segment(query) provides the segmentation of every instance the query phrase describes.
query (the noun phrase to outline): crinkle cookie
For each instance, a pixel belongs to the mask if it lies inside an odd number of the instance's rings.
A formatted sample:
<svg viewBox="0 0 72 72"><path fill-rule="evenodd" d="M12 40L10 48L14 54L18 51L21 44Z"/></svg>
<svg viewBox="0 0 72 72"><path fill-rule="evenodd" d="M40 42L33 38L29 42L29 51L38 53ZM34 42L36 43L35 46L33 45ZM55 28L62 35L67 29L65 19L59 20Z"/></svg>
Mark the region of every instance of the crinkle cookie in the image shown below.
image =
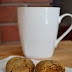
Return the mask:
<svg viewBox="0 0 72 72"><path fill-rule="evenodd" d="M64 67L59 63L57 61L49 60L45 60L40 62L36 65L35 72L65 72L65 67Z"/></svg>
<svg viewBox="0 0 72 72"><path fill-rule="evenodd" d="M27 58L15 57L11 59L7 62L6 67L6 71L9 72L33 72L34 68L35 67L33 62L29 59Z"/></svg>

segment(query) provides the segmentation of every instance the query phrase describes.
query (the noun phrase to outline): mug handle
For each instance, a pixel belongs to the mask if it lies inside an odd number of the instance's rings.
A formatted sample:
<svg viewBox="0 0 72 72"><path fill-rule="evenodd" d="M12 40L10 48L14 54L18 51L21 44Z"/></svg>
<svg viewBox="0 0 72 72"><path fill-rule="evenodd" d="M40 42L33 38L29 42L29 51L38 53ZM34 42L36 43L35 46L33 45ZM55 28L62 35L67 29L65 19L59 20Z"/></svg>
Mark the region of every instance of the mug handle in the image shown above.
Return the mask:
<svg viewBox="0 0 72 72"><path fill-rule="evenodd" d="M72 23L71 26L67 29L65 33L60 36L56 41L55 44L55 48L56 48L59 42L72 30ZM59 23L60 23L62 19L66 16L70 16L72 19L72 14L67 13L62 15L59 17Z"/></svg>

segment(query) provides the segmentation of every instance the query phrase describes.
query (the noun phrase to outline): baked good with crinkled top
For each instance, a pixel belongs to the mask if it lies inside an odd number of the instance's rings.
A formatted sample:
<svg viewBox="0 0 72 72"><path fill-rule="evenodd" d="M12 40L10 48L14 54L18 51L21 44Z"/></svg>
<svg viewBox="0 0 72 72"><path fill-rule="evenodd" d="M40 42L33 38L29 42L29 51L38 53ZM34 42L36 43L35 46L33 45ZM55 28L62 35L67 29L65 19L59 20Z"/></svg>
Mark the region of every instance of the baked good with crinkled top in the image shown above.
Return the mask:
<svg viewBox="0 0 72 72"><path fill-rule="evenodd" d="M27 58L15 57L11 59L7 62L6 67L6 71L9 72L33 72L34 68L35 67L33 62L29 59Z"/></svg>
<svg viewBox="0 0 72 72"><path fill-rule="evenodd" d="M36 65L35 72L65 72L65 67L64 67L59 63L57 61L49 60L45 60L40 62Z"/></svg>

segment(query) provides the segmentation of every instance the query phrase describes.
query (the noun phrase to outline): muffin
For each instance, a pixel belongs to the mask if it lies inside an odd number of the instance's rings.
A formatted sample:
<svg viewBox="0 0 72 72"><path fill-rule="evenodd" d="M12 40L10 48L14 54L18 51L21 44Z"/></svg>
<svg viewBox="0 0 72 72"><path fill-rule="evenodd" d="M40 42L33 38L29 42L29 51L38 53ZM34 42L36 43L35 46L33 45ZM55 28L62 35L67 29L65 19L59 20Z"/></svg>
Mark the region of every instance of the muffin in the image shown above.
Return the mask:
<svg viewBox="0 0 72 72"><path fill-rule="evenodd" d="M7 62L6 67L6 71L9 72L33 72L34 68L35 67L33 62L29 59L27 58L15 57L11 59Z"/></svg>
<svg viewBox="0 0 72 72"><path fill-rule="evenodd" d="M36 65L35 72L65 72L65 67L64 67L59 63L57 61L49 60L45 60L40 62Z"/></svg>

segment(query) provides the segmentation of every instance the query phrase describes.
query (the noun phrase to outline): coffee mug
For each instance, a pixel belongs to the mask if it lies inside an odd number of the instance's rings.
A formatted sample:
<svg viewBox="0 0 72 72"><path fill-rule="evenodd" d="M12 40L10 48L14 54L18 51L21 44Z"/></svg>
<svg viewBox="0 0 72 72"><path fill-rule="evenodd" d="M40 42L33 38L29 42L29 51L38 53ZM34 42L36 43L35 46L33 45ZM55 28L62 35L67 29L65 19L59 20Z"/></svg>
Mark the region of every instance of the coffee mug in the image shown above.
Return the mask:
<svg viewBox="0 0 72 72"><path fill-rule="evenodd" d="M29 58L48 58L52 56L54 52L55 49L60 41L71 31L72 27L72 24L65 33L57 39L58 30L59 24L64 17L66 16L70 16L72 19L72 14L67 13L60 16L59 17L60 12L60 8L58 7L19 7L18 10L18 25L19 29L20 37L21 42L23 51L25 56Z"/></svg>

